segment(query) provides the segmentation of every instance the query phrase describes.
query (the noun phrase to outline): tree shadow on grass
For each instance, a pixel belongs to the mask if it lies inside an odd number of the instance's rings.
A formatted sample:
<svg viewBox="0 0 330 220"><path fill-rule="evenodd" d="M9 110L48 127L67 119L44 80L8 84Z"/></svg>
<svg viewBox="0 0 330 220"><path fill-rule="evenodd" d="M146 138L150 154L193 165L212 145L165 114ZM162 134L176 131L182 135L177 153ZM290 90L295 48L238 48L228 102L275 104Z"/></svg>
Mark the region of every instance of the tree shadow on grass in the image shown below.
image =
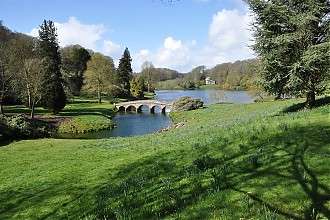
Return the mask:
<svg viewBox="0 0 330 220"><path fill-rule="evenodd" d="M159 155L146 157L118 168L116 172L102 188L98 189L95 195L98 200L97 205L92 212L99 218L120 218L153 219L171 217L178 215L191 207L196 207L194 212L187 217L194 218L211 218L212 208L201 208L198 204L214 193L224 193L229 190L247 196L257 204L251 215L260 207L265 206L269 210L282 218L299 220L310 219L313 209L321 215L330 216L330 212L327 204L330 199L330 191L327 176L319 172L326 170L329 165L326 160L318 167L310 167L316 162L313 156L329 155L330 131L330 126L319 125L304 126L296 125L277 131L256 135L252 135L250 145L239 153L234 153L220 160L211 154L210 159L199 157L207 162L211 160L210 166L202 166L202 169L198 169L198 163L194 160L182 166L179 160L181 152L170 152ZM258 166L254 166L248 156L255 150L260 148ZM277 198L270 200L268 196L278 193L273 189L274 185L283 191L279 192L284 201ZM305 199L304 204L309 203L301 211L297 205L290 206L289 202L301 204L300 198ZM294 197L290 190L291 184L302 197ZM227 164L236 164L230 168L227 175L220 175L220 171L225 173ZM250 193L247 189L252 189L256 192ZM262 160L267 157L271 159Z"/></svg>
<svg viewBox="0 0 330 220"><path fill-rule="evenodd" d="M326 175L329 165L327 155L329 155L330 131L330 126L318 125L313 126L295 126L285 130L276 133L272 136L266 135L257 138L253 143L257 146L262 146L262 151L259 156L263 157L267 156L273 159L260 165L261 170L257 169L240 181L247 183L245 184L239 184L232 181L230 187L236 191L241 192L247 195L255 201L266 205L271 210L286 218L295 219L316 219L316 215L329 217L330 213L329 206L325 205L330 201L330 190L328 182L330 180ZM242 186L248 186L249 179L264 175L268 175L269 179L273 177L279 181L295 183L291 186L298 184L301 189L301 193L308 198L309 207L305 208L304 213L294 214L286 212L275 206L258 196L249 193L241 189ZM311 164L318 162L312 157L320 157L318 167L311 167ZM284 152L281 157L274 156L279 152ZM288 198L290 191L286 199L294 202L295 198ZM282 164L286 166L287 171L283 170ZM272 188L272 185L264 185L262 186ZM242 169L245 175L247 170ZM275 185L282 184L274 182ZM321 161L323 156L324 161Z"/></svg>
<svg viewBox="0 0 330 220"><path fill-rule="evenodd" d="M0 218L3 219L15 219L13 218L22 219L79 219L81 208L79 205L79 201L84 197L86 193L83 189L72 187L66 187L61 180L45 185L41 184L32 186L26 185L16 188L9 187L9 189L0 190L0 198L1 202L0 209Z"/></svg>
<svg viewBox="0 0 330 220"><path fill-rule="evenodd" d="M300 110L302 110L306 108L306 102L302 102L304 103L293 104L293 105L286 108L282 111L283 113L296 112ZM321 106L330 104L330 96L325 96L327 97L323 97L319 99L316 99L315 104L314 108L315 107L319 107Z"/></svg>
<svg viewBox="0 0 330 220"><path fill-rule="evenodd" d="M111 116L115 115L115 113L112 109L108 108L84 108L78 109L80 108L75 108L73 109L65 109L59 114L62 116L72 116L89 115L104 115Z"/></svg>

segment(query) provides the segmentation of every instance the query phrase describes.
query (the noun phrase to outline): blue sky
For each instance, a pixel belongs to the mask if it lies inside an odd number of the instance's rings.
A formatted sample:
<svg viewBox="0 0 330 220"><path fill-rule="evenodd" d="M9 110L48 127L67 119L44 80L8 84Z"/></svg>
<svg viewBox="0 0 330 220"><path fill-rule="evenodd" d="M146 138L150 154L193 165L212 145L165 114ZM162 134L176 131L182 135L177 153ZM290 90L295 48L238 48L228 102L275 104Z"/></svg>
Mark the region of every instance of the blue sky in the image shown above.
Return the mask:
<svg viewBox="0 0 330 220"><path fill-rule="evenodd" d="M174 0L171 5L161 3L161 0L60 0L53 1L44 0L1 0L1 15L0 19L11 30L37 36L38 27L44 19L54 21L58 30L59 40L62 47L72 44L79 44L85 47L112 57L116 64L127 46L131 53L133 71L140 72L143 61L151 61L155 67L161 67L174 69L180 72L187 72L200 65L204 65L209 68L221 63L253 58L253 52L246 46L251 44L251 33L248 25L252 19L246 5L240 0Z"/></svg>

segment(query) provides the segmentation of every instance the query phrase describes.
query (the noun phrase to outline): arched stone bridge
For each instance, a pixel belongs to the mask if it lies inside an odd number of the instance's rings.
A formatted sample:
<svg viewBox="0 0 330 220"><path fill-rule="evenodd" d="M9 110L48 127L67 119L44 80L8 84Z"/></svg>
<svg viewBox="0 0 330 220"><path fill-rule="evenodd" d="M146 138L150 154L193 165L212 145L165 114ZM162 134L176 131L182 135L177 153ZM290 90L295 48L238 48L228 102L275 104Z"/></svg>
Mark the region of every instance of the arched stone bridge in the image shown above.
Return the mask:
<svg viewBox="0 0 330 220"><path fill-rule="evenodd" d="M153 100L139 100L135 101L125 102L118 103L114 103L114 105L118 110L119 111L132 111L132 106L138 114L138 112L141 112L142 108L142 106L148 106L150 114L155 112L155 107L158 106L161 108L161 112L164 113L166 112L166 107L171 107L172 105L172 103L167 103L159 101Z"/></svg>

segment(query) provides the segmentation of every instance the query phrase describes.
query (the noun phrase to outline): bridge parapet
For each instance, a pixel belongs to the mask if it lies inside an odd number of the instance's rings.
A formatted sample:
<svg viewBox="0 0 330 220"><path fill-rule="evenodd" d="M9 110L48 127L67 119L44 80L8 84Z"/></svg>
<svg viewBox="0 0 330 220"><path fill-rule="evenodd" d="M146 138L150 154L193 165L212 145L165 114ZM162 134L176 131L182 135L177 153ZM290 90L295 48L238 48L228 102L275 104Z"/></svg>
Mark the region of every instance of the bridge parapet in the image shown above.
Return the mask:
<svg viewBox="0 0 330 220"><path fill-rule="evenodd" d="M124 110L125 112L127 111L131 111L131 108L134 107L136 112L141 112L142 108L142 106L148 106L149 110L150 113L154 113L156 105L157 107L158 105L161 109L162 113L165 113L166 111L166 107L171 107L172 105L172 103L168 103L154 100L139 100L135 101L125 102L118 103L114 103L114 105L118 110L119 111Z"/></svg>

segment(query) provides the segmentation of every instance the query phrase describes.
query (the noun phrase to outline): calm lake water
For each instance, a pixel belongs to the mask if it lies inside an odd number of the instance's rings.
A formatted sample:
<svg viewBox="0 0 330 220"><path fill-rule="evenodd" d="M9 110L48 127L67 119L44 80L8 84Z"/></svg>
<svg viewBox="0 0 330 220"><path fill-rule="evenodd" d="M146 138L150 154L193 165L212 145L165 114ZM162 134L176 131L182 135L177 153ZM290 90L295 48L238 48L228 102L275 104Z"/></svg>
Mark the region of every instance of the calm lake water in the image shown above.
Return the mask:
<svg viewBox="0 0 330 220"><path fill-rule="evenodd" d="M125 113L120 111L113 119L117 126L114 129L97 132L93 132L85 134L71 135L66 138L74 138L95 139L102 138L121 137L143 135L153 133L172 124L172 120L169 116L169 109L166 109L166 114L162 114L160 108L155 108L155 113L150 115L148 107L144 106L143 105L141 113L129 112ZM227 91L217 90L206 89L202 90L168 90L156 91L155 100L166 102L171 102L178 98L185 96L189 96L195 98L201 98L206 106L207 105L219 102L231 102L250 103L254 100L244 91Z"/></svg>

